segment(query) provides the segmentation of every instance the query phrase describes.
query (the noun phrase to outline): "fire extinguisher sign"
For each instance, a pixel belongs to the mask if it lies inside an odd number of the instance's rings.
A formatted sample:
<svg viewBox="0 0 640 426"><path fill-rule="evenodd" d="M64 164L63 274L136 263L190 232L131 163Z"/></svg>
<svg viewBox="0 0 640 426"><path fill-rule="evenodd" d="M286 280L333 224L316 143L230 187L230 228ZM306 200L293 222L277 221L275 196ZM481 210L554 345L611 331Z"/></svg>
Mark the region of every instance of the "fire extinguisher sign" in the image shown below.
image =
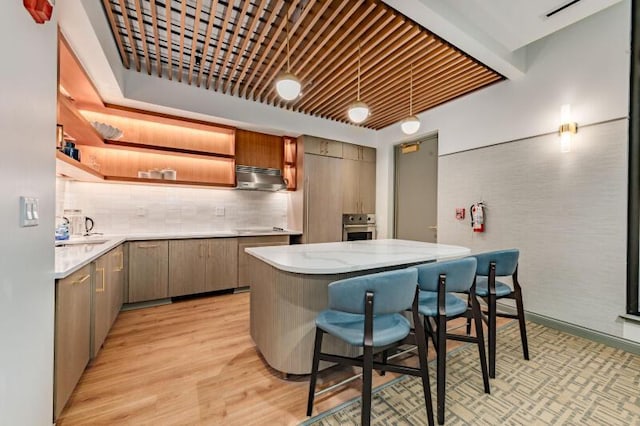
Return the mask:
<svg viewBox="0 0 640 426"><path fill-rule="evenodd" d="M485 205L483 201L472 204L470 208L471 226L473 231L480 233L485 232Z"/></svg>

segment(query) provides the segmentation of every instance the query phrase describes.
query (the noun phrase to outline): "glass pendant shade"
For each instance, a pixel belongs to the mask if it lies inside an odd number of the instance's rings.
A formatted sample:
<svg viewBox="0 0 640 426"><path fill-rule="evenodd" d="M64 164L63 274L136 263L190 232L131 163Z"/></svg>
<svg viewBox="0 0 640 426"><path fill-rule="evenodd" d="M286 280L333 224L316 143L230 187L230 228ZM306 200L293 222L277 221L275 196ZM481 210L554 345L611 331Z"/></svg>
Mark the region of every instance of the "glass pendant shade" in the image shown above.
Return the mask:
<svg viewBox="0 0 640 426"><path fill-rule="evenodd" d="M420 127L420 120L414 115L408 117L401 122L401 129L404 134L409 135L416 133Z"/></svg>
<svg viewBox="0 0 640 426"><path fill-rule="evenodd" d="M285 72L278 77L276 81L276 90L279 96L285 100L289 101L295 99L300 95L301 89L301 84L299 80L291 73Z"/></svg>
<svg viewBox="0 0 640 426"><path fill-rule="evenodd" d="M365 121L369 115L369 110L368 106L364 103L360 101L357 101L350 105L348 112L348 116L351 121L355 123L361 123Z"/></svg>

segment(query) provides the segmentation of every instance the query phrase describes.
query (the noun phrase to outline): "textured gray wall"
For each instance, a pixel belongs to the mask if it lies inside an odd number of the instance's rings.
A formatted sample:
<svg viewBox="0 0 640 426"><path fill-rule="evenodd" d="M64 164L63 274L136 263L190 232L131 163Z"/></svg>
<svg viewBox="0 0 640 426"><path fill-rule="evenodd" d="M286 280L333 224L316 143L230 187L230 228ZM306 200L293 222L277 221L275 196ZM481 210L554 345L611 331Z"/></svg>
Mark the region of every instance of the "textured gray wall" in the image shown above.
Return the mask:
<svg viewBox="0 0 640 426"><path fill-rule="evenodd" d="M622 336L622 326L616 316L625 312L626 274L627 119L581 128L574 138L571 153L560 153L558 135L548 135L442 156L439 162L439 202L438 212L439 242L471 247L473 252L511 247L520 248L520 280L523 286L525 310L616 336ZM486 233L472 233L469 220L469 205L480 200L486 201ZM455 220L455 207L465 207L467 215L464 221Z"/></svg>

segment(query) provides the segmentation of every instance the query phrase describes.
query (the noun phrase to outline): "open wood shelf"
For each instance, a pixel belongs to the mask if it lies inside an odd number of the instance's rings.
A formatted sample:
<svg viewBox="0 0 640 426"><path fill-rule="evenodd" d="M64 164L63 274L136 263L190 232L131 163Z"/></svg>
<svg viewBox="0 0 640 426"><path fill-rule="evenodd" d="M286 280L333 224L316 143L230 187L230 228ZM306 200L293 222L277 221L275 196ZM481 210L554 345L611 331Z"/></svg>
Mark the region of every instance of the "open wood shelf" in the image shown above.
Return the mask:
<svg viewBox="0 0 640 426"><path fill-rule="evenodd" d="M58 113L57 122L63 126L64 132L73 137L76 142L84 145L99 146L103 146L104 142L102 137L88 121L78 110L70 100L60 93L58 95Z"/></svg>
<svg viewBox="0 0 640 426"><path fill-rule="evenodd" d="M192 149L188 149L176 147L151 145L141 143L117 140L105 139L105 144L110 145L156 151L163 151L176 154L185 154L231 159L236 158L231 154L225 154L208 152Z"/></svg>
<svg viewBox="0 0 640 426"><path fill-rule="evenodd" d="M135 178L124 176L108 176L104 176L104 181L109 181L133 183L150 184L173 185L194 186L225 187L230 188L235 187L235 184L229 183L211 183L194 181L174 180L159 179L141 178Z"/></svg>
<svg viewBox="0 0 640 426"><path fill-rule="evenodd" d="M72 178L76 180L98 182L104 180L104 176L90 167L70 157L59 151L56 151L56 173L59 175Z"/></svg>

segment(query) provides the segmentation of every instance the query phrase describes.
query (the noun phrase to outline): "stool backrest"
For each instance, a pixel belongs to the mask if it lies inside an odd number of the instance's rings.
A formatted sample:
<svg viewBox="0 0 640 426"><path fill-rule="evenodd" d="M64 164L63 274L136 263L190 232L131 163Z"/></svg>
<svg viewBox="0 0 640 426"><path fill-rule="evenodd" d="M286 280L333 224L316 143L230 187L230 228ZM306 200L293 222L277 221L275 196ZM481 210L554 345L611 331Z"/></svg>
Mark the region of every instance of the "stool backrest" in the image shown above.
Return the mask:
<svg viewBox="0 0 640 426"><path fill-rule="evenodd" d="M464 292L470 289L474 281L476 270L476 260L471 257L467 258L431 263L415 266L418 272L418 283L421 290L430 291L438 291L439 277L442 273L446 275L446 279L445 284L447 292Z"/></svg>
<svg viewBox="0 0 640 426"><path fill-rule="evenodd" d="M417 283L417 271L413 268L403 269L354 277L333 282L328 287L328 304L330 309L359 314L364 314L365 298L366 292L370 291L374 293L374 315L401 312L411 308L415 295Z"/></svg>
<svg viewBox="0 0 640 426"><path fill-rule="evenodd" d="M519 253L519 249L508 249L478 254L473 256L477 261L477 275L488 276L491 262L496 262L496 276L509 276L514 274L518 265Z"/></svg>

